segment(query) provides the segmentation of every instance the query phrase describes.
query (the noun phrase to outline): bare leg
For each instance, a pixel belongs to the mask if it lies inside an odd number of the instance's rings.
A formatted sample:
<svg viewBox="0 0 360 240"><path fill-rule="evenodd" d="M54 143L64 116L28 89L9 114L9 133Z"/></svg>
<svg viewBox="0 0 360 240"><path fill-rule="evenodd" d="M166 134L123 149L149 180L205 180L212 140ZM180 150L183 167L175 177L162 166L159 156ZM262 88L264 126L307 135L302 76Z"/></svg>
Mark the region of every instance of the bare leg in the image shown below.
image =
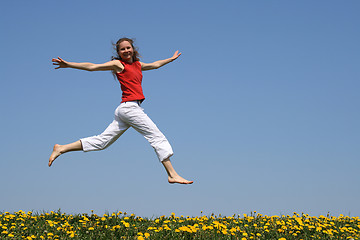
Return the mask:
<svg viewBox="0 0 360 240"><path fill-rule="evenodd" d="M173 167L169 158L163 161L162 162L162 163L166 170L168 175L168 182L172 184L174 183L185 184L192 184L193 182L194 181L189 181L183 178L179 175L178 175Z"/></svg>
<svg viewBox="0 0 360 240"><path fill-rule="evenodd" d="M55 145L53 149L53 151L49 159L49 161L48 166L50 167L55 159L62 154L67 152L74 151L78 151L83 150L82 145L80 140L77 141L66 145L62 145L56 144Z"/></svg>

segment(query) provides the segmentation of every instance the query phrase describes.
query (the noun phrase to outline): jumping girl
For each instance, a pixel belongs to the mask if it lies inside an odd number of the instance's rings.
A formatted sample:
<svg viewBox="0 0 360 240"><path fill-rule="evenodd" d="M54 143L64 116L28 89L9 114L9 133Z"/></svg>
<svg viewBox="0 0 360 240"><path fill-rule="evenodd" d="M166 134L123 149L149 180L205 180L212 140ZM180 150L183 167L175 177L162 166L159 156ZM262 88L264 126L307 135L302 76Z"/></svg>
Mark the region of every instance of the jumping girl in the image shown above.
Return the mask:
<svg viewBox="0 0 360 240"><path fill-rule="evenodd" d="M85 151L83 152L102 150L108 147L118 139L129 127L133 127L137 131L145 137L154 149L159 159L165 168L168 175L168 183L190 184L194 181L189 181L183 178L176 172L171 163L170 158L173 154L171 146L166 138L149 117L143 111L141 104L145 99L142 88L142 71L150 70L159 68L175 60L181 55L177 50L171 58L148 63L139 62L139 54L134 47L132 39L126 38L120 38L116 44L116 51L118 56L111 61L101 64L68 62L59 57L56 59L52 59L53 65L58 66L54 69L65 68L71 68L89 71L112 71L116 76L120 83L122 92L122 100L115 112L115 118L111 124L100 135L84 138L72 143L64 145L55 144L53 151L49 159L49 167L53 164L54 160L62 154L67 152L76 151Z"/></svg>

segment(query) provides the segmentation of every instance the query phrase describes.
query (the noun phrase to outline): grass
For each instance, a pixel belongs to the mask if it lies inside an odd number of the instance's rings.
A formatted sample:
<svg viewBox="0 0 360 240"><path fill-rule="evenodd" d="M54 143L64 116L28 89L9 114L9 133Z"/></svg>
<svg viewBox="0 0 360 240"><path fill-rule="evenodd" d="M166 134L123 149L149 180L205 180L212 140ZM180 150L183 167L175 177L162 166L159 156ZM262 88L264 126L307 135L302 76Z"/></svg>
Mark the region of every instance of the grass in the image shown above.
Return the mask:
<svg viewBox="0 0 360 240"><path fill-rule="evenodd" d="M145 218L120 212L99 216L95 214L82 214L72 215L59 212L37 213L20 211L14 213L0 212L0 239L7 239L122 239L183 239L204 239L208 240L229 239L239 239L243 240L254 239L298 240L303 239L360 239L360 217L349 217L341 215L339 217L327 216L312 217L306 214L300 214L295 213L291 216L264 216L255 212L249 215L226 216L216 215L196 217L175 216L174 213L168 217L164 216L152 219Z"/></svg>

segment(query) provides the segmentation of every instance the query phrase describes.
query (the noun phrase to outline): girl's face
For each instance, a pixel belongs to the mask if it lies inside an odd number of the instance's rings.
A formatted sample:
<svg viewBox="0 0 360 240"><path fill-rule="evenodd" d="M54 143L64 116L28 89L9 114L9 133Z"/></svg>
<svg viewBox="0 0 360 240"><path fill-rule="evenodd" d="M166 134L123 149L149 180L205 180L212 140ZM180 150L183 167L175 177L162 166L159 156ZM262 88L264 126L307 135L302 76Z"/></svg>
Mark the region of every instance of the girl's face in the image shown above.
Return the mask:
<svg viewBox="0 0 360 240"><path fill-rule="evenodd" d="M122 60L127 62L132 63L133 61L133 57L134 51L132 45L127 41L122 41L119 45L119 53L118 53Z"/></svg>

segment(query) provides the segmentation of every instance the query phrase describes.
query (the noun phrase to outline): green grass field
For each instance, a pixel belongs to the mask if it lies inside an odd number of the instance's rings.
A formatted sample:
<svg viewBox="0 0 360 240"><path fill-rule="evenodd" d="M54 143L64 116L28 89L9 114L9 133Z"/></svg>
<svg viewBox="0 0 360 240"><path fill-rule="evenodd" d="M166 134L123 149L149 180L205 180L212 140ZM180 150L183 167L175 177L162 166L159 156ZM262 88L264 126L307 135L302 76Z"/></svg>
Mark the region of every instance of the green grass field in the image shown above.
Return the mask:
<svg viewBox="0 0 360 240"><path fill-rule="evenodd" d="M0 239L7 239L122 239L215 239L239 239L243 240L254 239L298 240L303 239L360 239L360 217L349 217L340 215L339 217L327 216L312 217L305 214L300 215L295 213L291 216L264 216L255 212L250 215L216 216L217 215L195 217L171 215L167 217L163 216L152 219L144 218L130 214L120 212L99 216L95 214L84 214L72 215L59 212L37 213L19 211L14 213L0 212Z"/></svg>

